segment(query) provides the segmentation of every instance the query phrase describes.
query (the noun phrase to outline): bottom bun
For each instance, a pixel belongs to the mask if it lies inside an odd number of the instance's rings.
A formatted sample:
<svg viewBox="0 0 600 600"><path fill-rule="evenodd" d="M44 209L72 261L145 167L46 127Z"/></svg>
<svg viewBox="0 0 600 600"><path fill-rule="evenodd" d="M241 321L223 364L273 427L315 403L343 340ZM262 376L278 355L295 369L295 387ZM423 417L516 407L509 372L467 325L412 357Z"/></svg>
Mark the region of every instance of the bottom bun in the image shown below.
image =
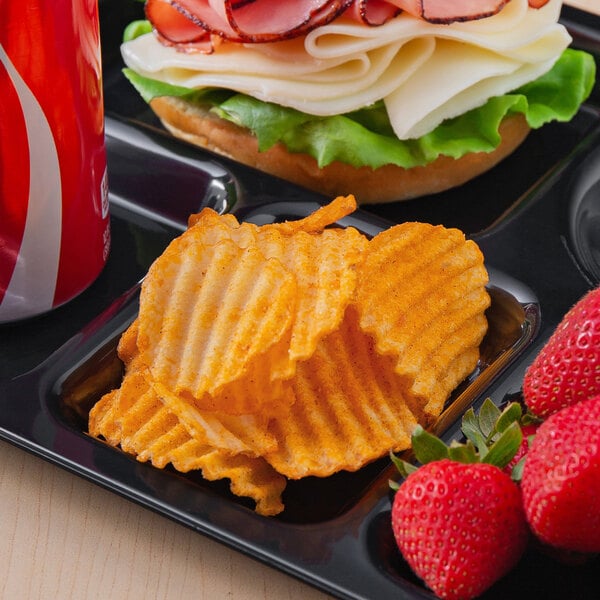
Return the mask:
<svg viewBox="0 0 600 600"><path fill-rule="evenodd" d="M375 169L368 167L358 168L336 161L320 169L314 158L306 154L288 152L284 145L280 143L263 152L259 152L257 140L249 130L222 119L200 107L174 97L162 97L151 100L151 107L163 124L174 136L272 175L282 178L330 197L353 194L361 204L400 201L443 191L461 185L493 167L516 149L523 141L529 132L529 127L521 114L507 117L500 125L501 144L491 153L470 153L458 159L442 156L427 165L407 169L394 165L388 165Z"/></svg>

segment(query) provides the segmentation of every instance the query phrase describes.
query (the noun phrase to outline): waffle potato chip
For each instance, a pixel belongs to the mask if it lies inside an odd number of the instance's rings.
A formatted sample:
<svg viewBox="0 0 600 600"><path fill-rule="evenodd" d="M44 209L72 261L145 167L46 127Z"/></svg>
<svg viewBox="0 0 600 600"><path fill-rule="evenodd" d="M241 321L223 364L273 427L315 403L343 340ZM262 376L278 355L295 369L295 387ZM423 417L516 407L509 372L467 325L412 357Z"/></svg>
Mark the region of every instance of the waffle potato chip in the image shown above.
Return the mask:
<svg viewBox="0 0 600 600"><path fill-rule="evenodd" d="M249 456L259 456L273 449L276 445L276 441L267 429L268 422L270 417L266 410L255 413L237 415L211 410L200 410L193 404L172 393L166 386L153 380L147 375L147 383L153 391L169 409L186 427L190 434L217 449L230 454L245 454ZM288 396L287 404L292 403L291 388L287 388L286 392Z"/></svg>
<svg viewBox="0 0 600 600"><path fill-rule="evenodd" d="M222 410L236 414L256 411L261 405L279 401L283 395L282 382L294 373L287 351L296 301L296 284L294 278L278 260L267 260L256 247L242 248L227 238L213 245L189 242L202 228L194 227L173 242L152 266L142 287L137 344L143 361L148 367L154 380L204 409Z"/></svg>
<svg viewBox="0 0 600 600"><path fill-rule="evenodd" d="M311 475L323 477L341 470L354 471L391 450L400 451L410 447L410 437L417 421L405 397L406 381L394 372L394 362L377 354L373 340L360 330L355 312L349 308L339 329L323 339L310 359L300 363L293 384L295 400L287 413L271 421L270 429L277 440L277 449L264 457L279 472L293 479Z"/></svg>
<svg viewBox="0 0 600 600"><path fill-rule="evenodd" d="M250 223L239 223L235 216L230 214L221 215L212 209L207 207L197 214L190 216L188 220L188 229L195 228L193 235L183 235L178 242L178 251L184 251L188 244L202 243L208 245L213 245L226 239L233 241L243 249L255 244L256 238L257 226Z"/></svg>
<svg viewBox="0 0 600 600"><path fill-rule="evenodd" d="M119 399L121 388L117 388L105 394L94 404L88 416L88 433L94 437L101 437L111 445L116 446L120 445L121 433L120 426L116 412L119 405Z"/></svg>
<svg viewBox="0 0 600 600"><path fill-rule="evenodd" d="M236 228L240 226L238 219L232 213L219 214L213 208L206 207L199 213L191 214L188 219L188 228L190 228L197 224L202 222L209 227L224 225L230 228Z"/></svg>
<svg viewBox="0 0 600 600"><path fill-rule="evenodd" d="M474 369L487 325L485 312L490 300L485 288L487 276L480 250L458 230L418 223L396 225L369 240L354 228L329 227L357 208L353 196L338 198L302 220L257 226L207 208L189 218L188 230L173 242L152 266L142 286L139 316L122 335L117 351L127 370L120 387L100 398L89 415L89 432L160 468L170 464L183 473L198 468L208 480L230 478L232 493L254 499L258 513L272 516L284 509L280 498L287 480L311 476L326 477L341 470L354 471L387 453L407 449L415 425L432 425L454 388Z"/></svg>
<svg viewBox="0 0 600 600"><path fill-rule="evenodd" d="M284 236L276 226L260 227L239 223L234 219L225 219L210 209L204 209L195 219L191 219L194 243L184 237L176 246L176 253L191 252L204 244L216 244L227 238L250 252L255 245L264 255L267 260L276 259L293 275L298 289L296 311L293 317L290 348L280 353L291 360L278 372L274 370L275 364L272 360L261 360L260 365L268 365L272 372L269 398L265 398L264 386L257 390L247 388L251 381L265 381L266 373L243 376L223 372L230 383L221 389L202 389L200 384L193 389L189 382L175 385L175 393L191 393L200 408L220 409L226 406L228 411L236 413L252 410L249 399L260 395L265 403L287 396L283 381L292 376L295 362L311 355L319 339L337 327L342 318L343 310L353 293L356 280L355 266L361 259L368 240L354 228L323 231L321 235L312 235L300 229ZM311 221L309 217L306 223L309 229L328 225L330 218L348 213L348 202L340 202L338 208L327 209ZM165 382L172 389L172 380L159 370L153 359L147 359L157 383ZM153 283L152 272L147 279L146 286L151 287ZM218 382L212 370L210 374L217 387ZM254 411L260 404L254 403ZM182 343L189 344L189 338ZM180 363L170 362L178 367Z"/></svg>
<svg viewBox="0 0 600 600"><path fill-rule="evenodd" d="M361 328L375 337L379 353L396 357L396 372L412 379L410 392L427 400L427 411L437 416L453 388L475 368L478 355L477 350L487 330L484 312L491 302L485 287L488 277L480 250L474 242L465 240L464 234L458 230L421 223L404 223L378 234L370 243L360 268L355 302L359 312Z"/></svg>
<svg viewBox="0 0 600 600"><path fill-rule="evenodd" d="M117 349L117 354L124 364L126 366L139 354L137 346L137 341L139 325L138 319L135 319L120 337Z"/></svg>
<svg viewBox="0 0 600 600"><path fill-rule="evenodd" d="M264 227L257 234L257 243L262 252L269 258L276 258L295 276L297 284L297 302L288 356L294 361L306 359L313 353L319 340L324 336L338 327L342 319L344 311L354 293L356 282L356 267L361 260L368 242L366 237L354 228L324 230L319 236L299 230L290 235L282 235L276 228Z"/></svg>
<svg viewBox="0 0 600 600"><path fill-rule="evenodd" d="M320 233L327 227L355 211L358 206L353 195L337 197L329 203L320 207L306 217L297 220L273 223L259 226L248 223L240 223L232 213L220 214L210 208L205 208L199 213L190 215L188 219L188 229L199 224L209 229L216 228L220 236L224 227L235 231L239 230L237 235L231 238L236 240L243 247L248 246L243 241L246 235L250 235L250 231L266 230L272 228L284 235L292 235L298 232L313 233Z"/></svg>
<svg viewBox="0 0 600 600"><path fill-rule="evenodd" d="M271 516L279 514L284 508L281 497L287 482L285 478L279 474L262 458L252 458L242 455L229 455L215 451L206 457L201 468L203 477L210 481L227 478L231 481L230 488L233 495L252 498L256 503L256 512L264 516Z"/></svg>
<svg viewBox="0 0 600 600"><path fill-rule="evenodd" d="M337 197L329 203L320 207L306 217L298 220L282 222L264 226L277 228L284 235L291 235L301 231L308 233L320 233L327 227L332 224L355 211L357 207L356 199L353 195Z"/></svg>
<svg viewBox="0 0 600 600"><path fill-rule="evenodd" d="M205 480L213 481L227 478L231 480L230 488L233 494L255 500L257 514L274 515L284 510L281 497L286 484L285 478L275 472L263 458L225 451L214 447L205 436L192 435L187 428L160 398L148 383L139 364L134 364L127 372L121 387L103 396L90 413L89 431L91 435L105 439L112 446L120 446L123 451L133 455L141 462L150 461L153 466L162 469L170 463L177 471L184 472L200 469Z"/></svg>
<svg viewBox="0 0 600 600"><path fill-rule="evenodd" d="M340 197L301 220L258 226L247 223L239 224L235 218L228 219L207 208L189 221L194 226L210 230L212 234L203 234L207 239L217 233L219 237L228 237L244 248L255 244L267 259L276 258L295 276L298 288L297 297L297 309L294 319L289 355L292 361L301 360L311 355L319 339L337 327L341 320L344 309L353 294L356 281L355 267L362 258L368 239L354 228L324 230L332 223L356 209L356 203L353 197ZM214 244L215 237L210 238Z"/></svg>
<svg viewBox="0 0 600 600"><path fill-rule="evenodd" d="M136 397L147 394L152 398L152 404L157 398L174 417L184 425L191 436L205 444L229 454L245 454L249 456L259 456L274 448L276 442L267 429L269 415L263 412L243 415L233 415L223 412L199 410L193 403L184 400L169 390L166 386L154 381L149 370L143 362L136 349L137 321L134 321L121 338L118 349L119 356L123 357L124 349L127 374L118 391L121 395L111 407L113 411L119 408L128 411ZM121 420L121 415L110 414L107 422ZM135 425L125 431L125 439L130 432L134 433L138 429ZM103 399L98 403L100 411L105 411ZM137 448L131 453L139 453L141 448ZM293 402L291 397L287 403Z"/></svg>

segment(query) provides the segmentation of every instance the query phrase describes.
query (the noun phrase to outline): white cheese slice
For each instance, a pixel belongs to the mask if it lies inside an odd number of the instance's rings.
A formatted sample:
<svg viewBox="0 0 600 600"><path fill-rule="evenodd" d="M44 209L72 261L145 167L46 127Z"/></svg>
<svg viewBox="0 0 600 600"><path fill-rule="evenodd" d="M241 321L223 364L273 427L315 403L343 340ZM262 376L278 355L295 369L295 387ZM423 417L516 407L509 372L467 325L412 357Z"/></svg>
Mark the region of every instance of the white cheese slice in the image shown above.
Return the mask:
<svg viewBox="0 0 600 600"><path fill-rule="evenodd" d="M226 88L318 116L331 116L356 110L379 100L384 100L395 133L401 139L416 138L430 131L443 121L481 105L493 96L507 93L547 72L572 40L566 30L558 21L562 1L552 0L542 9L530 9L527 0L512 0L501 12L490 18L448 25L431 24L404 13L380 27L370 27L342 19L314 30L301 39L265 44L221 44L213 54L185 53L159 43L152 33L123 44L122 52L126 65L142 75L189 88L214 87Z"/></svg>

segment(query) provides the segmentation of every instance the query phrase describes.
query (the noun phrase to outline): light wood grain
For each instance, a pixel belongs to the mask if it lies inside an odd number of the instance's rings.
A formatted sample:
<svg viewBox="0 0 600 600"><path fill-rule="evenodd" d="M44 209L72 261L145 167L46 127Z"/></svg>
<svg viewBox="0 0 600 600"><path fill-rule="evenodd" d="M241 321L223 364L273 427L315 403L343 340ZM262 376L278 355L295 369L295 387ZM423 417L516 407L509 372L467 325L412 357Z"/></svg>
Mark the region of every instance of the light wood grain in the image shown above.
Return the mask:
<svg viewBox="0 0 600 600"><path fill-rule="evenodd" d="M328 597L305 584L240 554L4 442L0 442L0 597L4 600L107 599L148 600L152 599L201 600L237 599L258 600L323 600Z"/></svg>
<svg viewBox="0 0 600 600"><path fill-rule="evenodd" d="M204 600L324 600L327 596L295 579L276 571L58 468L4 442L0 442L0 598L4 600L107 599L116 600L185 599ZM573 0L568 4L600 14L600 0Z"/></svg>
<svg viewBox="0 0 600 600"><path fill-rule="evenodd" d="M225 598L312 600L323 600L326 596L308 586L113 494L4 442L0 442L0 599L52 599L61 598L94 599L153 599L164 598L206 600Z"/></svg>

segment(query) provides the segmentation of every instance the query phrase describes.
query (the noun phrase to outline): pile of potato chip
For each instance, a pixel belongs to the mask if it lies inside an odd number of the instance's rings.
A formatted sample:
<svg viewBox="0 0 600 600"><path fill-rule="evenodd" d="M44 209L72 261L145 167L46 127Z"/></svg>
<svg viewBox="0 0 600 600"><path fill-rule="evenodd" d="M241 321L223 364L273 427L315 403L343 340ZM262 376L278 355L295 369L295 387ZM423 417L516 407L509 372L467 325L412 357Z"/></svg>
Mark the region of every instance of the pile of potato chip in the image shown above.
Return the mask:
<svg viewBox="0 0 600 600"><path fill-rule="evenodd" d="M283 510L282 495L287 480L313 476L324 477L341 470L353 471L388 452L408 449L415 424L429 425L439 415L453 389L475 368L487 326L485 312L490 300L485 288L488 279L480 250L458 230L420 223L398 224L370 239L355 229L330 226L357 208L353 196L338 198L302 220L258 226L206 209L190 218L188 230L173 241L151 267L142 285L139 315L119 341L118 353L126 368L121 386L102 397L90 412L89 433L157 467L172 466L183 473L198 468L206 480L230 479L232 493L255 500L257 513L273 516Z"/></svg>

